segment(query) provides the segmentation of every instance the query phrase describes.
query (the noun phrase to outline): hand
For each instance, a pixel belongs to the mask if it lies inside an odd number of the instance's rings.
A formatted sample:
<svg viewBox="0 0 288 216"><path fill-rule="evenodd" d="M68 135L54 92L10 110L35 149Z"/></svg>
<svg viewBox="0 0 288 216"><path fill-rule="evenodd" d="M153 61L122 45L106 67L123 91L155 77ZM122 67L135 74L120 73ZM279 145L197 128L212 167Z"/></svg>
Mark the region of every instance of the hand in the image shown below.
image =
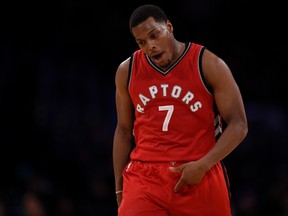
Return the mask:
<svg viewBox="0 0 288 216"><path fill-rule="evenodd" d="M174 192L178 192L184 184L196 184L200 183L205 174L207 170L208 169L205 169L203 165L196 161L190 161L192 162L185 163L178 167L170 167L170 170L174 172L182 172L182 174L179 180L176 184L174 188Z"/></svg>
<svg viewBox="0 0 288 216"><path fill-rule="evenodd" d="M120 205L122 200L122 193L118 193L117 195L116 193L116 198L118 207L118 209Z"/></svg>

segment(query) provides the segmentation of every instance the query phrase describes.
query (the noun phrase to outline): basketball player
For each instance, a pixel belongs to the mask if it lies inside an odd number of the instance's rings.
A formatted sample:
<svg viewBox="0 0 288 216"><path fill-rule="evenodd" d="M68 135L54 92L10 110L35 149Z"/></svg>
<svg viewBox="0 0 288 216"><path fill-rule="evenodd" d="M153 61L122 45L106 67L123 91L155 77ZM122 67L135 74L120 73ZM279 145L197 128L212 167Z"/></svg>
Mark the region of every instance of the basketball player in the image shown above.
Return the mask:
<svg viewBox="0 0 288 216"><path fill-rule="evenodd" d="M139 47L134 53L119 65L115 76L117 121L113 144L113 157L116 192L119 216L231 216L229 183L227 173L222 160L241 143L247 134L248 130L246 116L241 94L229 68L223 60L203 46L192 42L180 42L174 37L172 24L162 9L155 5L142 5L134 10L130 18L130 30ZM225 121L225 127L221 126Z"/></svg>

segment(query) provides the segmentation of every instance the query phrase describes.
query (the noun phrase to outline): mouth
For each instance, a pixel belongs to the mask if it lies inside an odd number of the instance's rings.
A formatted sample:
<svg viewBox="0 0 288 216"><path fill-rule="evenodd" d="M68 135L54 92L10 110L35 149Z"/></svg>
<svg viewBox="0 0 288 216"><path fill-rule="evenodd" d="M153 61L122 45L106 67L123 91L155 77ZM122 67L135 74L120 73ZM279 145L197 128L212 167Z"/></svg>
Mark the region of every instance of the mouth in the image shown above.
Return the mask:
<svg viewBox="0 0 288 216"><path fill-rule="evenodd" d="M152 56L152 59L157 62L160 60L163 54L162 52L158 54Z"/></svg>

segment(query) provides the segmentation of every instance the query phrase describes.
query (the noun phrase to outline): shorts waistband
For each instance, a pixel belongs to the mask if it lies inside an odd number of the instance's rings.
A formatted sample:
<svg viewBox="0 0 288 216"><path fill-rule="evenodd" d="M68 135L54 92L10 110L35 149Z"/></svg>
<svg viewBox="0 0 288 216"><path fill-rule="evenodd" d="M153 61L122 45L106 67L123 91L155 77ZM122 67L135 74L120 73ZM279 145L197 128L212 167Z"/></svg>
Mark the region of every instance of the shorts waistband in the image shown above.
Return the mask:
<svg viewBox="0 0 288 216"><path fill-rule="evenodd" d="M175 161L167 162L146 162L140 161L132 160L128 163L137 163L145 165L152 165L167 166L179 166L185 163L188 163L186 162L179 162Z"/></svg>

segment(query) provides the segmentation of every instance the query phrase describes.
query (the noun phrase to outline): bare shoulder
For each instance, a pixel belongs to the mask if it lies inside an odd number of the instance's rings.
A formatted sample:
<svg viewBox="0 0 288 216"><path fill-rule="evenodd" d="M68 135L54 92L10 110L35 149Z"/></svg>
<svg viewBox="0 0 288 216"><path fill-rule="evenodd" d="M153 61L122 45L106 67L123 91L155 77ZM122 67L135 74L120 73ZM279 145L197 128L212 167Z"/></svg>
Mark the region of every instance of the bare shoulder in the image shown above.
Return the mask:
<svg viewBox="0 0 288 216"><path fill-rule="evenodd" d="M128 58L119 64L119 65L116 72L115 78L116 86L119 87L123 86L124 87L126 86L128 79L129 70L130 60L131 57Z"/></svg>
<svg viewBox="0 0 288 216"><path fill-rule="evenodd" d="M218 56L214 53L207 49L205 49L203 54L202 61L202 66L203 72L205 79L210 86L212 86L212 88L216 88L218 86L223 86L223 84L231 84L235 82L230 69L229 67L223 59Z"/></svg>

